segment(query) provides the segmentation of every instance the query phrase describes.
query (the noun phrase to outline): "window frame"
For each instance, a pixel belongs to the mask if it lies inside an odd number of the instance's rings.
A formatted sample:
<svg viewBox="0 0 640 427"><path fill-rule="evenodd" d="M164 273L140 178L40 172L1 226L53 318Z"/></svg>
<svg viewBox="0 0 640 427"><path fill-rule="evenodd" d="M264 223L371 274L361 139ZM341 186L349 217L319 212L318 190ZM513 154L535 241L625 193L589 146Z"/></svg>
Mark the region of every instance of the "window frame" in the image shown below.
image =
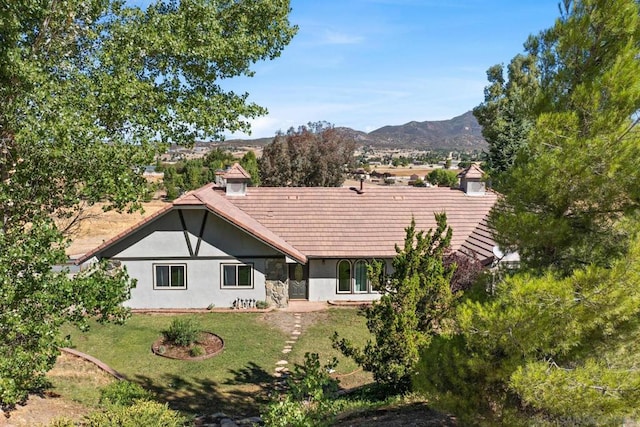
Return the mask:
<svg viewBox="0 0 640 427"><path fill-rule="evenodd" d="M372 289L371 282L368 276L368 266L373 262L377 260L373 259L364 259L360 258L354 260L345 258L338 261L336 265L336 294L375 294L379 293ZM367 270L365 282L365 290L356 290L356 266L361 262ZM340 290L341 281L340 278L340 265L344 262L348 263L349 267L349 290ZM383 264L383 272L386 272L386 262L382 260Z"/></svg>
<svg viewBox="0 0 640 427"><path fill-rule="evenodd" d="M254 269L254 263L220 263L220 289L254 289L255 284ZM237 284L233 285L225 285L225 267L234 267L235 273L235 282L239 284L239 267L249 267L250 269L249 273L250 285L241 285Z"/></svg>
<svg viewBox="0 0 640 427"><path fill-rule="evenodd" d="M353 273L352 264L350 260L346 259L340 259L336 265L336 293L341 294L348 294L353 293ZM340 275L340 271L341 273L340 267L342 263L347 263L349 267L349 279L348 277L349 289L347 290L341 290L341 283L342 281Z"/></svg>
<svg viewBox="0 0 640 427"><path fill-rule="evenodd" d="M153 263L153 290L187 290L187 263ZM167 286L158 285L158 267L168 267L168 277L169 285ZM183 284L179 286L172 286L172 269L182 267L183 273L182 277L183 279Z"/></svg>
<svg viewBox="0 0 640 427"><path fill-rule="evenodd" d="M370 263L369 261L362 259L358 259L353 263L352 282L352 293L357 294L371 293L371 286L370 281L368 275L368 267ZM357 290L357 268L358 264L364 264L365 272L365 280L364 284L365 290Z"/></svg>

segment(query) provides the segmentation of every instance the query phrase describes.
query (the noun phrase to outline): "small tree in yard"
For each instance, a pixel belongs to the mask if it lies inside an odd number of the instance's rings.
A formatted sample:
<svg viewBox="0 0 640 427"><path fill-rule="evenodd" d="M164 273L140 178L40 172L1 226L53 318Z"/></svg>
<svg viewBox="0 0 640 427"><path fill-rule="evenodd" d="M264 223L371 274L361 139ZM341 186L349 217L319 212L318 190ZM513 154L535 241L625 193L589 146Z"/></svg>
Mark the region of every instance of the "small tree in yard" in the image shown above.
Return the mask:
<svg viewBox="0 0 640 427"><path fill-rule="evenodd" d="M406 236L403 249L396 246L397 254L393 261L394 272L386 278L382 273L382 264L378 263L371 268L369 273L374 289L382 294L381 299L366 309L367 327L374 337L362 348L358 348L344 338L340 339L336 332L333 337L333 345L345 355L352 358L366 370L372 372L377 382L398 392L408 391L411 385L411 375L419 357L419 352L441 328L443 320L447 317L453 305L455 297L451 290L450 282L456 265L445 266L443 259L449 247L452 231L446 222L446 213L436 214L437 229L428 232L416 231L414 219L406 230Z"/></svg>

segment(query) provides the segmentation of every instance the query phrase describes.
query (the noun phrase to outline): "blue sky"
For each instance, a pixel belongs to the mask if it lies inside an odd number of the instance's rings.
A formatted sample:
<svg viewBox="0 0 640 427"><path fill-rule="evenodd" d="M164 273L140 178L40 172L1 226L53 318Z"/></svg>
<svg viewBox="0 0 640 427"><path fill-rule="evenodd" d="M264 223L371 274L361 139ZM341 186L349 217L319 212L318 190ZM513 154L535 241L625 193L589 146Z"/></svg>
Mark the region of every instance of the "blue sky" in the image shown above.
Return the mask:
<svg viewBox="0 0 640 427"><path fill-rule="evenodd" d="M499 63L507 64L511 58L522 51L522 45L528 36L551 26L558 15L558 0L292 0L290 21L299 26L298 34L277 59L254 65L255 76L221 82L224 88L249 93L249 100L267 108L270 114L252 121L252 137L271 137L278 131L321 120L367 132L386 125L400 125L410 121L443 120L462 114L482 102L487 70L491 65Z"/></svg>

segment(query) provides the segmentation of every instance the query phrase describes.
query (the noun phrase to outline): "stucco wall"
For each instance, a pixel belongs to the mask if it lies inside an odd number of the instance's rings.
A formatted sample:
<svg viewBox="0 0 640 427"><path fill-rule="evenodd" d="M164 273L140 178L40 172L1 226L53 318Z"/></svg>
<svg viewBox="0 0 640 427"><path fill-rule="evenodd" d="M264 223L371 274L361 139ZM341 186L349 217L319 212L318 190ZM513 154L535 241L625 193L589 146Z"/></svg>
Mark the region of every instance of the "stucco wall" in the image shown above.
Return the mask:
<svg viewBox="0 0 640 427"><path fill-rule="evenodd" d="M337 265L340 260L336 259L327 259L323 260L313 259L309 261L309 301L327 301L331 300L344 301L368 301L377 299L381 296L376 292L368 293L337 293ZM387 272L391 272L391 265L389 260L385 260ZM354 263L357 260L349 260Z"/></svg>
<svg viewBox="0 0 640 427"><path fill-rule="evenodd" d="M221 264L236 262L232 259L222 260L205 259L201 260L164 260L160 262L149 260L126 260L122 261L130 276L137 279L137 287L131 291L131 298L125 305L134 308L207 308L211 303L218 307L231 307L233 302L237 298L262 300L266 298L264 269L265 259L257 259L243 258L241 262L253 264L253 288L221 288ZM186 289L154 289L154 265L159 263L186 264Z"/></svg>
<svg viewBox="0 0 640 427"><path fill-rule="evenodd" d="M210 213L207 214L204 230L205 211L201 209L184 209L181 220L178 211L172 211L152 222L117 244L105 251L105 256L122 261L130 276L137 280L137 286L132 291L131 298L125 305L134 308L205 308L212 304L218 307L230 307L236 298L262 300L266 299L265 280L266 266L270 259L276 258L284 262L284 255L222 219ZM154 288L154 264L186 265L186 289ZM253 268L253 286L249 288L237 287L238 288L221 287L222 275L222 265L234 263L252 264ZM188 232L186 239L182 223ZM202 233L202 238L197 237Z"/></svg>

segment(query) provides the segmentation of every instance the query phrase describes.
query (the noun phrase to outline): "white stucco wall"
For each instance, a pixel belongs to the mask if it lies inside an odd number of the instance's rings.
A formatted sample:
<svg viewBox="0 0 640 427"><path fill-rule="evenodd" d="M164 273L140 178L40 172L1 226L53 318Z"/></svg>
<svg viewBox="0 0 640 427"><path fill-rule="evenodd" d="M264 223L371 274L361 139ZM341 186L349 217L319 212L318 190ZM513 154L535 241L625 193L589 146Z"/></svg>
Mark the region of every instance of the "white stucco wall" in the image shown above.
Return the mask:
<svg viewBox="0 0 640 427"><path fill-rule="evenodd" d="M338 293L337 266L340 259L327 259L323 260L313 259L309 261L309 301L328 301L332 300L343 301L367 301L379 299L381 295L376 292L366 293ZM390 271L391 265L389 260L385 260L387 272ZM351 259L352 264L357 260Z"/></svg>
<svg viewBox="0 0 640 427"><path fill-rule="evenodd" d="M201 209L187 209L182 211L182 222L178 211L172 211L152 222L117 244L105 251L104 256L121 261L131 277L137 279L137 287L132 290L131 298L125 305L134 308L146 309L175 308L205 308L212 304L218 307L230 307L236 298L262 300L266 299L265 282L265 266L268 258L284 259L284 255L222 219L210 213L207 215L204 231L202 227L205 211ZM186 265L186 289L164 288L154 288L154 269L156 264L171 265ZM236 287L222 287L222 265L236 263L253 265L253 284L252 288ZM183 227L183 220L187 233L187 238ZM191 252L186 240L190 242ZM198 237L202 231L202 239Z"/></svg>
<svg viewBox="0 0 640 427"><path fill-rule="evenodd" d="M137 279L137 287L131 291L131 299L124 305L134 308L148 308L152 309L169 308L207 308L211 303L218 307L231 307L233 302L236 298L264 300L266 295L265 288L264 259L242 259L243 263L253 263L253 288L221 288L221 264L235 263L234 259L219 260L205 259L203 260L165 260L161 261L145 260L126 260L122 262L126 267L130 276ZM186 289L154 288L154 264L186 264Z"/></svg>

